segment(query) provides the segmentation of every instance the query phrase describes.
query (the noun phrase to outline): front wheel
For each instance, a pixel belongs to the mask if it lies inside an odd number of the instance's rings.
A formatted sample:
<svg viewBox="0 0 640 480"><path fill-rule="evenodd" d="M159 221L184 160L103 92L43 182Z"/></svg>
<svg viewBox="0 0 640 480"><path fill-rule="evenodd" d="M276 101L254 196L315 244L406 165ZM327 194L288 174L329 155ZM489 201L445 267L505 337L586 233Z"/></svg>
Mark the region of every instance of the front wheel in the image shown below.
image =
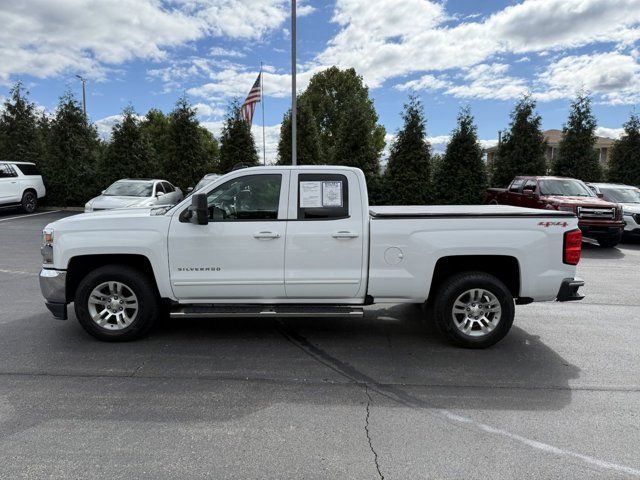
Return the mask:
<svg viewBox="0 0 640 480"><path fill-rule="evenodd" d="M28 191L23 194L21 202L21 207L24 212L28 214L35 212L37 208L37 195L31 191Z"/></svg>
<svg viewBox="0 0 640 480"><path fill-rule="evenodd" d="M76 315L79 322L86 331L98 339L105 341L125 341L137 339L147 334L159 315L159 300L152 281L143 273L135 269L122 265L108 265L97 269L89 273L80 283L77 289L74 301Z"/></svg>
<svg viewBox="0 0 640 480"><path fill-rule="evenodd" d="M514 320L515 310L513 296L504 283L494 276L480 272L464 272L450 277L441 285L436 294L433 306L433 312L436 324L441 332L454 344L467 348L485 348L493 345L502 339L509 331Z"/></svg>

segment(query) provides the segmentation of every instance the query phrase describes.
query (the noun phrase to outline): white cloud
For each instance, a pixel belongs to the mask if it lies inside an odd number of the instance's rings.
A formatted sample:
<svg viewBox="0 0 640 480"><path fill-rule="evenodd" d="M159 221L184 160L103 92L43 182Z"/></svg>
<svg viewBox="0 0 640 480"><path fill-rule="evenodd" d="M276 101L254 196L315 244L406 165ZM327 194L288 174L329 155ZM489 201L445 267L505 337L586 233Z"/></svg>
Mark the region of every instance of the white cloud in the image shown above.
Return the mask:
<svg viewBox="0 0 640 480"><path fill-rule="evenodd" d="M222 117L226 112L226 111L223 105L217 104L196 103L194 106L197 112L198 116L207 118L214 117Z"/></svg>
<svg viewBox="0 0 640 480"><path fill-rule="evenodd" d="M157 0L118 0L99 2L84 0L51 1L47 0L26 0L22 1L5 1L0 4L0 59L0 81L6 83L13 75L28 74L42 78L59 75L63 73L82 73L93 78L102 78L110 67L136 58L159 60L166 58L168 49L209 36L223 36L236 39L256 39L280 27L288 16L288 2L284 0L168 0L164 4ZM302 8L303 13L309 13L309 8Z"/></svg>
<svg viewBox="0 0 640 480"><path fill-rule="evenodd" d="M246 57L244 53L237 50L231 49L227 49L220 47L212 47L209 52L210 55L216 57L230 57L239 58Z"/></svg>
<svg viewBox="0 0 640 480"><path fill-rule="evenodd" d="M409 81L405 83L401 84L395 86L395 88L402 91L407 90L434 90L443 89L452 86L450 82L441 78L436 77L430 74L426 74L418 79Z"/></svg>
<svg viewBox="0 0 640 480"><path fill-rule="evenodd" d="M546 71L540 75L540 79L547 87L546 91L537 95L542 100L561 98L569 98L575 95L576 91L583 89L597 94L601 97L603 102L613 104L623 104L634 103L640 100L640 65L632 56L613 52L589 55L571 56L565 57L549 65Z"/></svg>
<svg viewBox="0 0 640 480"><path fill-rule="evenodd" d="M597 136L605 137L607 138L618 139L624 135L624 128L597 127L595 132Z"/></svg>
<svg viewBox="0 0 640 480"><path fill-rule="evenodd" d="M415 73L469 68L476 64L485 63L497 55L507 53L546 52L605 42L615 42L622 46L630 45L640 37L640 3L636 0L525 0L478 21L464 21L453 27L449 26L444 3L422 0L337 0L333 19L342 28L316 60L321 64L355 68L372 88L380 86L388 79ZM495 97L502 98L520 87L520 82L507 78L499 87L500 93ZM474 94L475 87L467 93Z"/></svg>

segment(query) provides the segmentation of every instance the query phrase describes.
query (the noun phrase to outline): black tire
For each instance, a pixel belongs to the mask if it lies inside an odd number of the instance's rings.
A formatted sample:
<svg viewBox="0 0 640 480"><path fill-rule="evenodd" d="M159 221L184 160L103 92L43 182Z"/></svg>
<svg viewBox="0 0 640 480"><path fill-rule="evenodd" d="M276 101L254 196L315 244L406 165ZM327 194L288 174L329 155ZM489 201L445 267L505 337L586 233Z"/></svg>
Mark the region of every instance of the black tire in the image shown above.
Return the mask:
<svg viewBox="0 0 640 480"><path fill-rule="evenodd" d="M514 319L515 311L513 296L504 283L494 276L481 272L464 272L452 276L445 280L437 291L433 303L433 316L438 329L454 344L461 347L477 349L486 348L493 345L505 337L511 328ZM492 294L500 305L500 315L493 329L485 334L477 331L481 329L475 322L469 335L462 332L454 319L454 304L461 295L473 289L482 289ZM457 316L466 315L457 310ZM495 314L488 313L486 319Z"/></svg>
<svg viewBox="0 0 640 480"><path fill-rule="evenodd" d="M148 334L160 314L160 301L154 284L148 276L136 269L123 265L107 265L92 271L83 278L77 288L74 301L75 312L79 322L88 333L102 341L117 342L135 340ZM89 310L89 297L94 288L106 282L110 281L123 283L137 297L138 309L131 324L119 330L110 330L97 324L92 319Z"/></svg>
<svg viewBox="0 0 640 480"><path fill-rule="evenodd" d="M621 239L621 235L619 236L598 238L597 240L600 247L605 248L611 248L615 247L620 243Z"/></svg>
<svg viewBox="0 0 640 480"><path fill-rule="evenodd" d="M38 206L38 202L37 195L32 191L27 191L23 193L21 204L21 208L26 214L34 213Z"/></svg>

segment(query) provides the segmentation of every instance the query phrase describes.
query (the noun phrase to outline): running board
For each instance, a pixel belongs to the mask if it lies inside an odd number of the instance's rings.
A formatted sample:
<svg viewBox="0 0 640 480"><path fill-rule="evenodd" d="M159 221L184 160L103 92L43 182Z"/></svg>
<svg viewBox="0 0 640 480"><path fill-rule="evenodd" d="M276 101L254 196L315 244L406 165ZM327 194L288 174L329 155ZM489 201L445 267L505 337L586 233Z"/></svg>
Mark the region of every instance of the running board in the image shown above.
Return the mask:
<svg viewBox="0 0 640 480"><path fill-rule="evenodd" d="M241 318L264 317L283 318L290 317L314 317L325 318L356 317L361 318L364 314L363 309L358 307L322 306L306 306L284 305L273 306L263 305L248 306L210 305L189 305L187 306L177 306L172 309L170 313L170 318Z"/></svg>

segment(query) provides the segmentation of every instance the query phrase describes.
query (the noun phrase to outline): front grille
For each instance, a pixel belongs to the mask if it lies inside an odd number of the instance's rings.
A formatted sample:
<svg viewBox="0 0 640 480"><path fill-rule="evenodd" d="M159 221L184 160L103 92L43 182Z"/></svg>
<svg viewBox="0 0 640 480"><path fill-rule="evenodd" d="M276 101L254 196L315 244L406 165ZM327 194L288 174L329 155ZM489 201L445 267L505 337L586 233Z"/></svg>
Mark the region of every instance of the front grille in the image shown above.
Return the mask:
<svg viewBox="0 0 640 480"><path fill-rule="evenodd" d="M616 211L615 213L615 208L607 208L585 207L578 207L578 218L587 219L615 219Z"/></svg>

